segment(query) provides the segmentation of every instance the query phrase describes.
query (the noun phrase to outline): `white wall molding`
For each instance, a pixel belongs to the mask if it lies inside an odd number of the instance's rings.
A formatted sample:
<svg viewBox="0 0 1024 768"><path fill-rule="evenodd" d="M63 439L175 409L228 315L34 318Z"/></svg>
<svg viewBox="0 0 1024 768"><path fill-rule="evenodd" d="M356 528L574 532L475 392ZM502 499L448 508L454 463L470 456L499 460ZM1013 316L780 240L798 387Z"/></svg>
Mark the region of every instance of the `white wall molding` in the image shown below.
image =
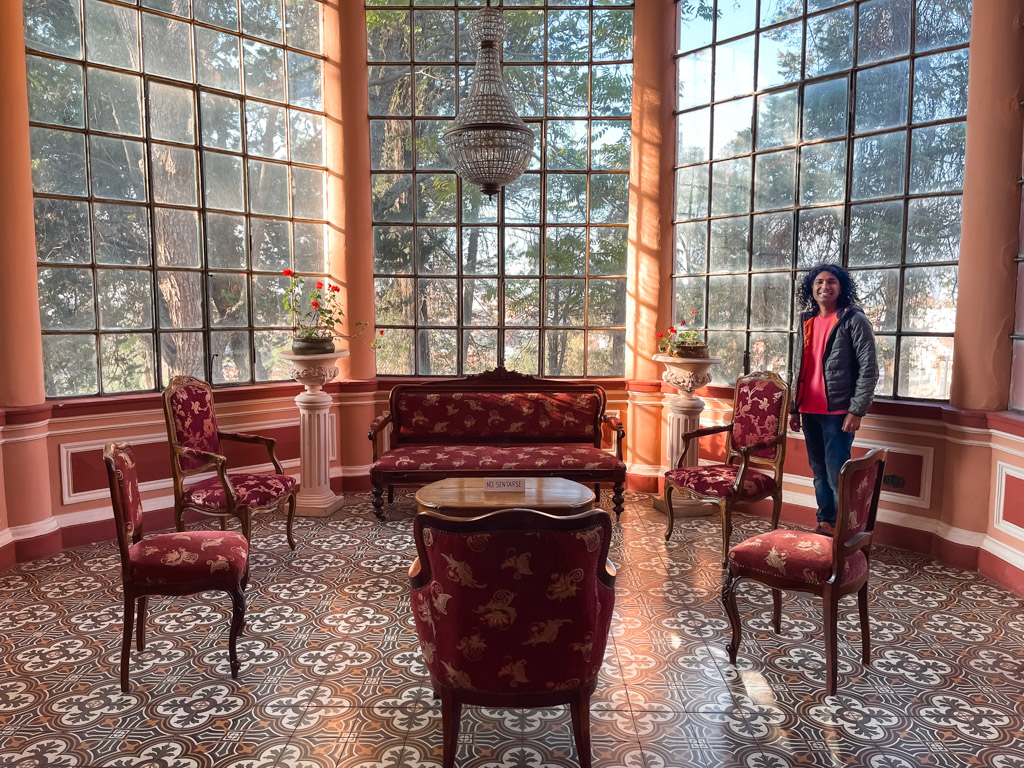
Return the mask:
<svg viewBox="0 0 1024 768"><path fill-rule="evenodd" d="M996 492L994 508L994 527L1017 540L1024 541L1024 528L1006 520L1004 516L1004 511L1007 477L1013 477L1024 481L1024 468L1016 467L1001 461L997 461L996 468Z"/></svg>
<svg viewBox="0 0 1024 768"><path fill-rule="evenodd" d="M665 470L659 465L654 465L634 463L627 463L627 474L642 476L649 476L658 477L664 474Z"/></svg>
<svg viewBox="0 0 1024 768"><path fill-rule="evenodd" d="M9 528L5 528L0 531L0 549L8 545L13 543L14 540Z"/></svg>
<svg viewBox="0 0 1024 768"><path fill-rule="evenodd" d="M1014 549L1002 542L989 536L985 536L980 548L1000 560L1019 570L1024 571L1024 553Z"/></svg>

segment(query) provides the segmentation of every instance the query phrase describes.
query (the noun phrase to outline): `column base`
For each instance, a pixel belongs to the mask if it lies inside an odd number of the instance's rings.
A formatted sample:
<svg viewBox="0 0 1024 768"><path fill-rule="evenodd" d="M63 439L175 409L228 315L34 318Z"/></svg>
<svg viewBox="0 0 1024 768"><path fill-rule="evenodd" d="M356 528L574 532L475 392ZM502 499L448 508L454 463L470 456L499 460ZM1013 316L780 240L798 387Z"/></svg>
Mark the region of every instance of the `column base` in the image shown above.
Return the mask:
<svg viewBox="0 0 1024 768"><path fill-rule="evenodd" d="M302 497L301 492L296 501L296 507L295 516L300 517L314 517L321 518L329 516L345 505L345 498L339 495L329 494L313 497Z"/></svg>
<svg viewBox="0 0 1024 768"><path fill-rule="evenodd" d="M681 499L678 495L674 494L672 505L675 517L690 517L709 516L717 513L717 508L712 505L689 500ZM657 496L653 502L653 507L662 514L667 516L667 511L664 496Z"/></svg>

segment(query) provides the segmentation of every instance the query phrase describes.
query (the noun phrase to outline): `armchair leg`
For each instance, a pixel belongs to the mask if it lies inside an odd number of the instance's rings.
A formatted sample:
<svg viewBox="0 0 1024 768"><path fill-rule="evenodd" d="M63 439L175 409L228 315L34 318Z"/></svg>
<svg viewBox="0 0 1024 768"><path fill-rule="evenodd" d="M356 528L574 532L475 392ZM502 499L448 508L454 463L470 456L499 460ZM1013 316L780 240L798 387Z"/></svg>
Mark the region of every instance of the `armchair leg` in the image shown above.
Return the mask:
<svg viewBox="0 0 1024 768"><path fill-rule="evenodd" d="M731 664L735 664L741 640L741 625L736 600L736 588L740 579L728 571L722 585L722 601L729 617L732 630L732 638L727 648Z"/></svg>
<svg viewBox="0 0 1024 768"><path fill-rule="evenodd" d="M579 768L591 768L592 762L590 735L590 692L584 688L579 690L577 697L570 702L570 707L574 738L577 750Z"/></svg>
<svg viewBox="0 0 1024 768"><path fill-rule="evenodd" d="M385 518L383 510L383 487L380 485L374 484L372 490L372 504L375 517L380 521L384 521Z"/></svg>
<svg viewBox="0 0 1024 768"><path fill-rule="evenodd" d="M618 522L624 509L623 503L624 499L624 481L614 482L613 489L613 509L616 515L616 522Z"/></svg>
<svg viewBox="0 0 1024 768"><path fill-rule="evenodd" d="M145 630L147 610L147 596L141 596L138 601L138 608L136 634L137 648L140 652L145 650Z"/></svg>
<svg viewBox="0 0 1024 768"><path fill-rule="evenodd" d="M443 736L442 759L442 768L454 768L460 724L461 704L457 699L454 692L447 687L441 690L442 726Z"/></svg>
<svg viewBox="0 0 1024 768"><path fill-rule="evenodd" d="M723 550L722 553L722 566L725 567L728 561L728 554L730 543L732 527L731 510L730 500L724 499L719 502L722 527Z"/></svg>
<svg viewBox="0 0 1024 768"><path fill-rule="evenodd" d="M287 521L286 525L287 539L290 549L295 550L296 546L293 534L293 529L296 504L296 494L292 493L288 498L287 505Z"/></svg>
<svg viewBox="0 0 1024 768"><path fill-rule="evenodd" d="M867 667L870 662L870 624L868 612L868 587L866 582L858 592L858 601L860 621L862 636L862 663Z"/></svg>
<svg viewBox="0 0 1024 768"><path fill-rule="evenodd" d="M781 611L782 605L781 590L772 588L772 597L773 607L772 616L773 628L776 633L781 633Z"/></svg>
<svg viewBox="0 0 1024 768"><path fill-rule="evenodd" d="M178 532L184 532L184 525L183 516L184 510L180 507L176 505L174 512L174 517L175 527Z"/></svg>
<svg viewBox="0 0 1024 768"><path fill-rule="evenodd" d="M240 664L237 653L237 639L244 624L245 604L245 595L240 587L230 593L233 608L229 639L229 658L232 678L236 680L240 669Z"/></svg>
<svg viewBox="0 0 1024 768"><path fill-rule="evenodd" d="M387 500L388 504L394 504L394 485L387 485Z"/></svg>
<svg viewBox="0 0 1024 768"><path fill-rule="evenodd" d="M824 607L824 629L826 660L826 687L827 695L831 696L836 695L838 670L837 625L839 594L826 587L823 597Z"/></svg>
<svg viewBox="0 0 1024 768"><path fill-rule="evenodd" d="M772 494L773 502L772 525L772 530L778 529L781 515L782 503L782 495L781 486Z"/></svg>
<svg viewBox="0 0 1024 768"><path fill-rule="evenodd" d="M664 501L666 508L666 513L668 517L668 523L665 535L665 540L669 541L672 535L674 528L674 514L672 504L672 494L674 489L672 485L666 483L664 495Z"/></svg>
<svg viewBox="0 0 1024 768"><path fill-rule="evenodd" d="M135 599L126 594L124 600L123 643L122 641L121 664L121 692L129 692L129 664L135 609Z"/></svg>

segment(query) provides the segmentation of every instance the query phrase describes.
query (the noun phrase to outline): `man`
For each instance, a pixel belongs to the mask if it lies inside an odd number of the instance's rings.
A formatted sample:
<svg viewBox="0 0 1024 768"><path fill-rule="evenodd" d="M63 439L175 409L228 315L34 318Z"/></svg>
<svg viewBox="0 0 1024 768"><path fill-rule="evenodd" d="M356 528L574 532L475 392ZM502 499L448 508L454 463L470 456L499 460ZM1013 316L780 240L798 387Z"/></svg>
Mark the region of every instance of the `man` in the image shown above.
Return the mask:
<svg viewBox="0 0 1024 768"><path fill-rule="evenodd" d="M838 478L841 467L850 457L854 435L871 403L878 376L873 329L862 309L856 305L857 295L856 288L847 272L837 265L823 264L812 269L801 283L798 298L803 311L801 315L802 343L796 343L794 369L797 378L791 407L790 426L793 431L804 431L809 463L814 475L814 485L818 509L816 533L832 536L836 522L838 498Z"/></svg>

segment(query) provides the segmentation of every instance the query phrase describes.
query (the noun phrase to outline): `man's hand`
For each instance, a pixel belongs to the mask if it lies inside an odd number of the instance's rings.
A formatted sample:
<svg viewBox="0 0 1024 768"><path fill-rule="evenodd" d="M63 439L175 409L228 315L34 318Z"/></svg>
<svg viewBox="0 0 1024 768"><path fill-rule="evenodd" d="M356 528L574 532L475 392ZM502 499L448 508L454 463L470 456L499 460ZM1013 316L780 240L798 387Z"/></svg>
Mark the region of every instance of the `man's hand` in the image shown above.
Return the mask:
<svg viewBox="0 0 1024 768"><path fill-rule="evenodd" d="M861 417L851 413L848 413L845 418L841 429L845 432L852 433L859 429L862 421Z"/></svg>
<svg viewBox="0 0 1024 768"><path fill-rule="evenodd" d="M791 413L789 424L791 430L795 432L801 432L801 418L799 412Z"/></svg>

